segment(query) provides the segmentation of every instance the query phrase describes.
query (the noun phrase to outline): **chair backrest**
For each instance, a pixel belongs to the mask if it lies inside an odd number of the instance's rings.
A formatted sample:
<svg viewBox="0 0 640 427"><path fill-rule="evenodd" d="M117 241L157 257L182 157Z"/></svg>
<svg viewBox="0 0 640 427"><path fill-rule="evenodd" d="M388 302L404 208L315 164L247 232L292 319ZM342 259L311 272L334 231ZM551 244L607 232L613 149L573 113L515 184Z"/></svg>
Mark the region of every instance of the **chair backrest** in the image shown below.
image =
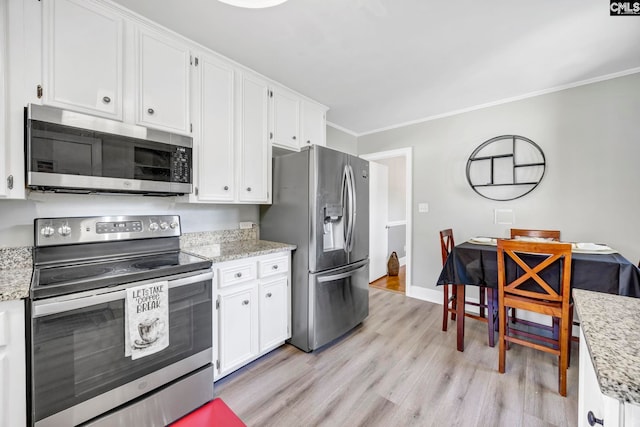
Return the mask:
<svg viewBox="0 0 640 427"><path fill-rule="evenodd" d="M446 262L448 256L451 251L455 245L452 229L446 229L440 231L440 238L442 259L443 267Z"/></svg>
<svg viewBox="0 0 640 427"><path fill-rule="evenodd" d="M499 297L502 298L506 294L516 295L541 300L568 303L570 298L571 260L571 243L537 242L531 242L499 239L497 243L498 267L498 283ZM506 262L512 262L516 264L517 268L509 268L508 272ZM557 268L558 274L553 274ZM548 278L553 277L553 282ZM547 277L546 281L542 276Z"/></svg>
<svg viewBox="0 0 640 427"><path fill-rule="evenodd" d="M519 229L511 228L511 240L518 236L535 237L550 239L556 241L560 240L560 230L546 230L524 229Z"/></svg>

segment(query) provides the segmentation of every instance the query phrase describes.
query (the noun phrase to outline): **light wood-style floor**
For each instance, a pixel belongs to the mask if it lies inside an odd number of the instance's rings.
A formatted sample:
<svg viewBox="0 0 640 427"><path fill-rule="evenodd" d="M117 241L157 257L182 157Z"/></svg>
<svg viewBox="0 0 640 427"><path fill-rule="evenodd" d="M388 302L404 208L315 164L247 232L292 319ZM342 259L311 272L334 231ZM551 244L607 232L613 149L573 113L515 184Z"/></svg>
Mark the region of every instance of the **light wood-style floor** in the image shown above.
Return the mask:
<svg viewBox="0 0 640 427"><path fill-rule="evenodd" d="M577 426L578 345L572 347L572 365L568 372L568 397L564 398L557 394L557 357L514 344L507 354L507 373L497 373L498 350L487 346L486 325L469 319L466 323L465 352L456 352L455 323L451 323L448 332L441 332L441 306L376 289L370 289L370 315L362 324L346 336L324 349L307 354L289 345L285 345L216 383L213 391L249 426Z"/></svg>
<svg viewBox="0 0 640 427"><path fill-rule="evenodd" d="M404 294L406 289L405 282L406 284L406 266L400 266L398 276L391 276L387 275L380 278L369 284L371 287Z"/></svg>

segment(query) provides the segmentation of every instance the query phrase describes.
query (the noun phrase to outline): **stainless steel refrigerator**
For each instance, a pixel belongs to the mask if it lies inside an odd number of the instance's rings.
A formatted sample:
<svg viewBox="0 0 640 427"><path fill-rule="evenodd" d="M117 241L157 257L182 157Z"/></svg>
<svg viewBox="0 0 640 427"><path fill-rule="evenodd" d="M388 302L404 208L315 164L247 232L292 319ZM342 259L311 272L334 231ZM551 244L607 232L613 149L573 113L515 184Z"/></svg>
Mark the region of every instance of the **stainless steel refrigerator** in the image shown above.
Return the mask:
<svg viewBox="0 0 640 427"><path fill-rule="evenodd" d="M363 321L368 316L369 188L369 163L363 159L321 146L312 146L302 151L273 158L273 205L261 207L260 239L279 241L298 245L292 256L292 335L290 343L307 352L314 350L341 336Z"/></svg>

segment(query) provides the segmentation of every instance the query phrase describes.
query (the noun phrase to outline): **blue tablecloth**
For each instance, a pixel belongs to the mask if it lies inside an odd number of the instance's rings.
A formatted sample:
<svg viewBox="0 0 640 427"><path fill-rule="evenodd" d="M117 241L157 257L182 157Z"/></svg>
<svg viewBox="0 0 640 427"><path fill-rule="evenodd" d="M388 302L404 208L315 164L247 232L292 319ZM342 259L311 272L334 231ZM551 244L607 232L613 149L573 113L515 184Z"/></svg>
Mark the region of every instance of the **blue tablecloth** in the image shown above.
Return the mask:
<svg viewBox="0 0 640 427"><path fill-rule="evenodd" d="M606 293L635 297L640 297L640 269L618 253L612 254L595 254L573 253L571 283L572 288L576 288ZM497 247L490 245L482 245L466 242L454 247L448 258L437 282L438 285L451 284L486 286L497 289Z"/></svg>

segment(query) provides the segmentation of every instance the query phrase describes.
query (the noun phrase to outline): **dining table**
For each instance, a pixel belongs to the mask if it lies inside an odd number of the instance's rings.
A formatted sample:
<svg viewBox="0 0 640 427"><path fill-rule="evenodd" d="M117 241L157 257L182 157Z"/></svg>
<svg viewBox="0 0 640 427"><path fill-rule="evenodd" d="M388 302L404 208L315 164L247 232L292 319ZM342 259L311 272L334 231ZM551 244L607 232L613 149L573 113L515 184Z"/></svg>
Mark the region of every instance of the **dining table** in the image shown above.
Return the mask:
<svg viewBox="0 0 640 427"><path fill-rule="evenodd" d="M640 269L615 250L602 250L604 251L572 249L571 278L571 288L581 289L612 294L634 297L640 297ZM447 258L436 285L455 285L457 290L457 298L460 302L465 300L465 286L485 286L489 292L489 322L495 317L498 281L497 250L496 239L476 240L471 239L454 247ZM464 304L456 304L456 313L457 347L458 351L464 351Z"/></svg>

